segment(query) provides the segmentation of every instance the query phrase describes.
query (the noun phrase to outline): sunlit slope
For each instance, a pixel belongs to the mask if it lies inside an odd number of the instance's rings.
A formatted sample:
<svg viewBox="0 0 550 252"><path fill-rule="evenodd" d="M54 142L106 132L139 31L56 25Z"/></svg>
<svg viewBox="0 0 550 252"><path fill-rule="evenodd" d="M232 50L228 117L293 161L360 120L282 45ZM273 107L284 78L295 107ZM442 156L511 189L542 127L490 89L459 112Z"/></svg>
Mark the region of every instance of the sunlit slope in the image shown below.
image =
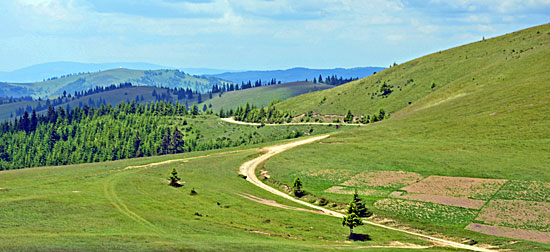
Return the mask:
<svg viewBox="0 0 550 252"><path fill-rule="evenodd" d="M392 114L411 105L406 111L411 111L452 99L469 96L476 92L487 99L494 98L502 101L501 93L498 89L520 88L519 80L529 87L531 93L548 87L547 70L550 66L550 25L542 25L502 36L473 43L422 57L385 70L377 74L336 88L295 97L279 104L279 108L290 111L296 114L312 111L322 114L345 114L349 108L355 115L370 114L382 108ZM391 94L382 97L379 88L384 83L393 86ZM504 92L521 99L526 98L510 90Z"/></svg>
<svg viewBox="0 0 550 252"><path fill-rule="evenodd" d="M292 82L247 89L223 93L220 97L217 93L213 98L203 103L208 105L212 104L213 111L218 111L222 108L226 110L248 103L258 106L264 105L265 106L275 100L284 100L296 96L307 93L333 88L334 86L321 83L316 83L301 81L303 82Z"/></svg>

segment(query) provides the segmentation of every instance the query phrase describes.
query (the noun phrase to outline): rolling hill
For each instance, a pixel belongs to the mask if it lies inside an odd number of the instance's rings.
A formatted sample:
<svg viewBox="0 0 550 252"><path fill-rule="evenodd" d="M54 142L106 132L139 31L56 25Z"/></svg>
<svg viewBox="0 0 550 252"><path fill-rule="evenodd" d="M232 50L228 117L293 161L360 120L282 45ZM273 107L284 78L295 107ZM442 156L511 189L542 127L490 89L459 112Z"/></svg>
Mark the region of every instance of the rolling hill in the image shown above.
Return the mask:
<svg viewBox="0 0 550 252"><path fill-rule="evenodd" d="M320 75L324 78L334 75L345 78L360 78L371 75L375 72L381 71L386 68L380 67L358 67L356 68L351 68L347 69L343 68L325 69L294 68L283 70L253 71L232 72L210 75L210 76L219 78L237 83L259 80L266 82L274 78L278 81L287 82L303 81L307 79L311 81Z"/></svg>
<svg viewBox="0 0 550 252"><path fill-rule="evenodd" d="M213 98L203 102L203 104L212 105L213 111L218 111L222 108L227 110L249 103L258 106L262 105L266 106L273 101L281 100L285 100L292 97L307 93L333 88L334 86L321 83L303 82L294 82L271 85L235 91L227 92L220 95L215 95Z"/></svg>
<svg viewBox="0 0 550 252"><path fill-rule="evenodd" d="M66 91L70 93L87 90L99 86L108 86L114 84L129 82L137 86L158 86L174 88L191 88L192 90L204 93L210 90L214 84L220 85L229 82L213 77L209 77L193 76L177 70L135 70L120 68L105 71L90 73L79 74L66 77L49 80L43 82L25 83L0 83L0 96L13 97L27 96L40 97L47 97L59 95Z"/></svg>
<svg viewBox="0 0 550 252"><path fill-rule="evenodd" d="M337 114L344 115L349 108L355 114L371 114L381 108L393 114L407 107L406 111L415 110L438 103L455 99L467 99L480 92L490 92L494 89L506 91L506 88L517 88L522 82L535 83L532 88L539 89L548 87L544 74L532 72L550 67L550 62L540 56L548 53L547 39L548 26L544 25L526 30L434 53L385 70L374 75L332 89L292 98L280 104L279 108L298 114L313 111L322 114ZM380 88L384 83L391 87L392 92L388 95L382 95ZM517 64L533 65L520 68ZM327 101L321 102L325 97ZM518 80L518 75L523 78Z"/></svg>
<svg viewBox="0 0 550 252"><path fill-rule="evenodd" d="M280 108L299 113L312 110L322 114L343 114L349 109L357 115L371 113L382 107L390 111L393 115L387 120L333 135L320 143L303 146L278 155L266 162L264 173L278 183L290 185L295 177L300 177L306 190L319 197L324 197L330 201L345 202L354 189L368 197L369 204L379 219L394 219L417 228L490 243L516 250L543 251L549 248L548 210L550 194L550 74L550 25L546 24L425 56L386 70L373 76L334 88L292 98L279 104ZM380 96L380 86L385 83L394 87L390 95ZM514 249L512 243L527 247ZM327 101L319 105L324 96Z"/></svg>

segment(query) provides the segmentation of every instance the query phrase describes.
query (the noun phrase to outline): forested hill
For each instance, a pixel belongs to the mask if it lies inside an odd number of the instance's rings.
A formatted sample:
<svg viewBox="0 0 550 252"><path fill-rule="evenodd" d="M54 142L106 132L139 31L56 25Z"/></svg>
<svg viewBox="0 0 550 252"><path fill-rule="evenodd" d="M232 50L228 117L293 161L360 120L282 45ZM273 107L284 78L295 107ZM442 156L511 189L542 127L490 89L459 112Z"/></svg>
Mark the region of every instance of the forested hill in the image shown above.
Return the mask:
<svg viewBox="0 0 550 252"><path fill-rule="evenodd" d="M215 84L219 86L230 83L215 77L195 76L187 74L178 70L135 70L119 68L110 70L90 73L83 73L50 78L50 79L41 82L27 83L0 83L0 96L9 97L13 97L32 96L36 98L60 95L65 91L71 93L83 91L94 88L98 86L109 86L113 84L124 83L129 82L137 86L150 86L191 89L196 92L205 93L212 89Z"/></svg>
<svg viewBox="0 0 550 252"><path fill-rule="evenodd" d="M195 103L199 104L203 101L208 99L213 95L209 94L199 94L189 89L174 89L145 86L134 86L129 83L125 83L106 87L98 87L88 90L71 94L61 95L54 99L37 100L27 99L10 99L15 102L6 102L0 105L0 121L22 116L25 111L30 114L34 109L38 114L45 113L49 106L58 107L71 108L87 106L92 107L98 107L102 104L115 106L122 102L134 101L141 104L149 103L153 101L164 101L177 102L190 106Z"/></svg>
<svg viewBox="0 0 550 252"><path fill-rule="evenodd" d="M503 96L495 99L504 100L517 95L517 93L507 93L512 89L516 89L522 82L530 91L548 86L548 77L550 66L550 34L550 25L545 24L505 35L438 52L389 68L374 75L331 89L303 95L288 99L278 105L279 109L290 111L295 115L312 111L317 114L334 114L343 115L350 109L353 114L368 115L382 108L392 114L401 110L408 111L418 110L456 99L464 99L483 92L496 93L502 92Z"/></svg>

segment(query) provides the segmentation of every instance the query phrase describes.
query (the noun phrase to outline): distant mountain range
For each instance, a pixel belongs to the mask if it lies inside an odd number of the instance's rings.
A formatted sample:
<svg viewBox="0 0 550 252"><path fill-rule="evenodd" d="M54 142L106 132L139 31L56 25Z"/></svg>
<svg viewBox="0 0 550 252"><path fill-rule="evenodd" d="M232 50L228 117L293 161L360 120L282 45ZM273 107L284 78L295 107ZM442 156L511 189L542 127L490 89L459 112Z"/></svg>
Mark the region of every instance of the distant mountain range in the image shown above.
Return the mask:
<svg viewBox="0 0 550 252"><path fill-rule="evenodd" d="M225 83L226 81L236 83L261 80L265 83L275 79L281 82L303 81L307 79L311 81L320 75L324 78L334 75L345 78L362 78L384 69L380 67L368 67L324 69L294 68L283 70L249 71L240 72L228 70L205 68L184 68L178 69L170 67L147 63L130 63L126 62L108 63L51 62L32 66L9 72L0 72L0 96L11 97L31 96L36 97L47 97L62 94L64 90L68 92L83 91L98 86L107 86L113 84L128 82L138 86L161 86L175 88L189 88L200 92L208 90L215 84Z"/></svg>
<svg viewBox="0 0 550 252"><path fill-rule="evenodd" d="M295 68L284 70L253 71L235 72L229 72L218 74L208 75L214 77L215 77L237 83L259 80L268 81L274 78L278 81L284 82L303 81L307 79L311 81L320 75L324 78L334 75L345 78L362 78L371 75L375 72L383 71L386 68L380 67L357 67L355 68L345 68L323 69Z"/></svg>
<svg viewBox="0 0 550 252"><path fill-rule="evenodd" d="M214 85L221 85L229 83L216 77L190 75L178 70L135 70L123 68L116 68L114 69L98 72L76 74L58 78L52 78L45 81L29 83L6 83L0 82L0 96L9 97L14 97L31 96L35 98L40 97L50 97L63 94L64 90L70 94L76 91L83 91L94 88L98 86L111 86L109 85L129 82L136 86L149 86L192 89L194 91L203 93L211 90Z"/></svg>

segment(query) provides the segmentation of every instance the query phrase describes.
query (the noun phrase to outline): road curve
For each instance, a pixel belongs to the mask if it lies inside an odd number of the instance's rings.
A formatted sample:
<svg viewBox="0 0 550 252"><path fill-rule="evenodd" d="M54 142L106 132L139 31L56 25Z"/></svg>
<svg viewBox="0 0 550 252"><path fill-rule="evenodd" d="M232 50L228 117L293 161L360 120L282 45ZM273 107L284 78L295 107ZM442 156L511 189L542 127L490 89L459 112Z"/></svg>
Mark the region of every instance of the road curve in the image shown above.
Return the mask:
<svg viewBox="0 0 550 252"><path fill-rule="evenodd" d="M337 123L330 123L310 122L296 122L294 123L273 124L263 124L266 126L271 126L292 125L344 125L359 126L362 124L357 124ZM246 122L234 120L234 118L221 118L221 120L230 123L244 125L260 126L262 124L260 123L256 123Z"/></svg>
<svg viewBox="0 0 550 252"><path fill-rule="evenodd" d="M344 214L302 201L276 189L269 186L260 181L255 174L255 170L258 165L272 157L289 149L302 145L314 142L328 137L330 135L326 135L318 136L299 140L287 143L264 148L266 153L258 157L248 161L242 164L239 169L240 174L247 176L246 180L259 187L274 194L292 201L320 211L327 215L342 218ZM452 247L474 251L487 252L493 252L497 250L492 250L459 243L431 236L415 232L400 229L369 221L364 220L364 223L375 226L412 235L430 240L436 243Z"/></svg>

